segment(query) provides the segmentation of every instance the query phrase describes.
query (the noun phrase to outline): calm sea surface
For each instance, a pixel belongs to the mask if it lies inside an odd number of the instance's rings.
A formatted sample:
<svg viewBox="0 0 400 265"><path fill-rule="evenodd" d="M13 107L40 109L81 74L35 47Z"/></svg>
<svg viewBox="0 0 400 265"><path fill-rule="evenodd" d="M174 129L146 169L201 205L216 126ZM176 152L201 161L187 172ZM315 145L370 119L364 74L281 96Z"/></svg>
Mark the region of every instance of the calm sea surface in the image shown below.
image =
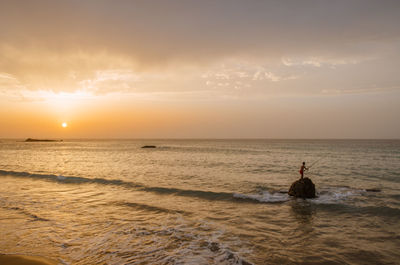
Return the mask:
<svg viewBox="0 0 400 265"><path fill-rule="evenodd" d="M58 260L60 264L300 264L399 264L400 256L400 140L378 140L137 140L103 141L26 142L0 139L0 253L38 255ZM290 198L285 193L293 181L299 178L298 170L303 161L312 166L308 174L316 185L319 198L307 200ZM156 149L141 149L142 145L157 145ZM366 191L372 188L379 192Z"/></svg>

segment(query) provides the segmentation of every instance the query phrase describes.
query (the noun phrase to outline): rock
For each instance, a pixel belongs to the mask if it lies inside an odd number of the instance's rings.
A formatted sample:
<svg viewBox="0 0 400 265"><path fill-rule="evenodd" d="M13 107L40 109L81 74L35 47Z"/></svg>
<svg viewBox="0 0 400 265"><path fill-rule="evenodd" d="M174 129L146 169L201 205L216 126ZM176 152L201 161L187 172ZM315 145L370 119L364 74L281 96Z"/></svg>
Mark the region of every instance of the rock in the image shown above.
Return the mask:
<svg viewBox="0 0 400 265"><path fill-rule="evenodd" d="M142 148L156 148L156 146L152 145L146 145L144 146L140 147Z"/></svg>
<svg viewBox="0 0 400 265"><path fill-rule="evenodd" d="M370 189L366 189L367 192L381 192L381 190L380 189L372 188Z"/></svg>
<svg viewBox="0 0 400 265"><path fill-rule="evenodd" d="M209 245L209 249L213 252L216 252L220 250L219 244L215 242L213 242Z"/></svg>
<svg viewBox="0 0 400 265"><path fill-rule="evenodd" d="M306 198L315 198L315 186L311 179L307 178L303 178L293 182L289 190L288 194L291 196L297 197L305 199Z"/></svg>
<svg viewBox="0 0 400 265"><path fill-rule="evenodd" d="M60 142L64 140L58 140L42 139L38 139L28 138L24 141L27 142L57 142L61 141Z"/></svg>

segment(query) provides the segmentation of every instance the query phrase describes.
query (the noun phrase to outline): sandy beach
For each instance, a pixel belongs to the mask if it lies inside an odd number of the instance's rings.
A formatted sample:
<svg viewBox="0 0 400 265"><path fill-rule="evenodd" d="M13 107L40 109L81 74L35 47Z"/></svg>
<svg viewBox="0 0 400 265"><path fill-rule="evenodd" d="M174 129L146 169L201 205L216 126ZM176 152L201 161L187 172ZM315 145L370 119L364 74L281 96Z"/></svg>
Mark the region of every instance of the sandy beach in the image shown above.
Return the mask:
<svg viewBox="0 0 400 265"><path fill-rule="evenodd" d="M15 255L10 255L0 254L0 264L7 265L52 265L57 264L56 262L42 257L35 256Z"/></svg>

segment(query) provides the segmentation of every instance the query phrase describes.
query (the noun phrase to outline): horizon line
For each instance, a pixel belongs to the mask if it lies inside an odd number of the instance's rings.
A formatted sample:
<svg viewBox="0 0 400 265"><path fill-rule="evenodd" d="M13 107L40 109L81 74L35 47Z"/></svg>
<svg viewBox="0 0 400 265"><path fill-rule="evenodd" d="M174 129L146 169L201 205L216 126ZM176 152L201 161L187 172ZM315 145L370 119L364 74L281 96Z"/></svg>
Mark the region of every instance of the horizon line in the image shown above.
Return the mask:
<svg viewBox="0 0 400 265"><path fill-rule="evenodd" d="M91 138L87 137L79 138L50 138L46 137L42 138L37 138L29 137L25 138L17 137L19 138L3 137L5 138L0 138L0 140L25 140L30 138L34 139L47 140L61 140L65 141L72 140L110 140L108 141L117 140L400 140L400 138L271 138L249 137L245 138L231 137L223 138L215 137L217 138L204 137L206 138L192 137L180 137L182 138L174 137L169 137L161 138L157 137L143 138L139 137L133 138L124 137L118 138L113 137L105 138L97 138L95 137Z"/></svg>

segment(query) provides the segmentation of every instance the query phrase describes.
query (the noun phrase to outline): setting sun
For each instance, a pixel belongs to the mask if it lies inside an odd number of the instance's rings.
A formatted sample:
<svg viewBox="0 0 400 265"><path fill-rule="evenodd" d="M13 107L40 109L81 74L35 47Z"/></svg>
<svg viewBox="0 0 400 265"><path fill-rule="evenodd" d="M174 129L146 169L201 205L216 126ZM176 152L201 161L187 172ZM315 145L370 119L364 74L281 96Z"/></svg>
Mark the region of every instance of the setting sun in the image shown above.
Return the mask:
<svg viewBox="0 0 400 265"><path fill-rule="evenodd" d="M69 125L65 122L63 122L62 125L63 128L65 128Z"/></svg>

